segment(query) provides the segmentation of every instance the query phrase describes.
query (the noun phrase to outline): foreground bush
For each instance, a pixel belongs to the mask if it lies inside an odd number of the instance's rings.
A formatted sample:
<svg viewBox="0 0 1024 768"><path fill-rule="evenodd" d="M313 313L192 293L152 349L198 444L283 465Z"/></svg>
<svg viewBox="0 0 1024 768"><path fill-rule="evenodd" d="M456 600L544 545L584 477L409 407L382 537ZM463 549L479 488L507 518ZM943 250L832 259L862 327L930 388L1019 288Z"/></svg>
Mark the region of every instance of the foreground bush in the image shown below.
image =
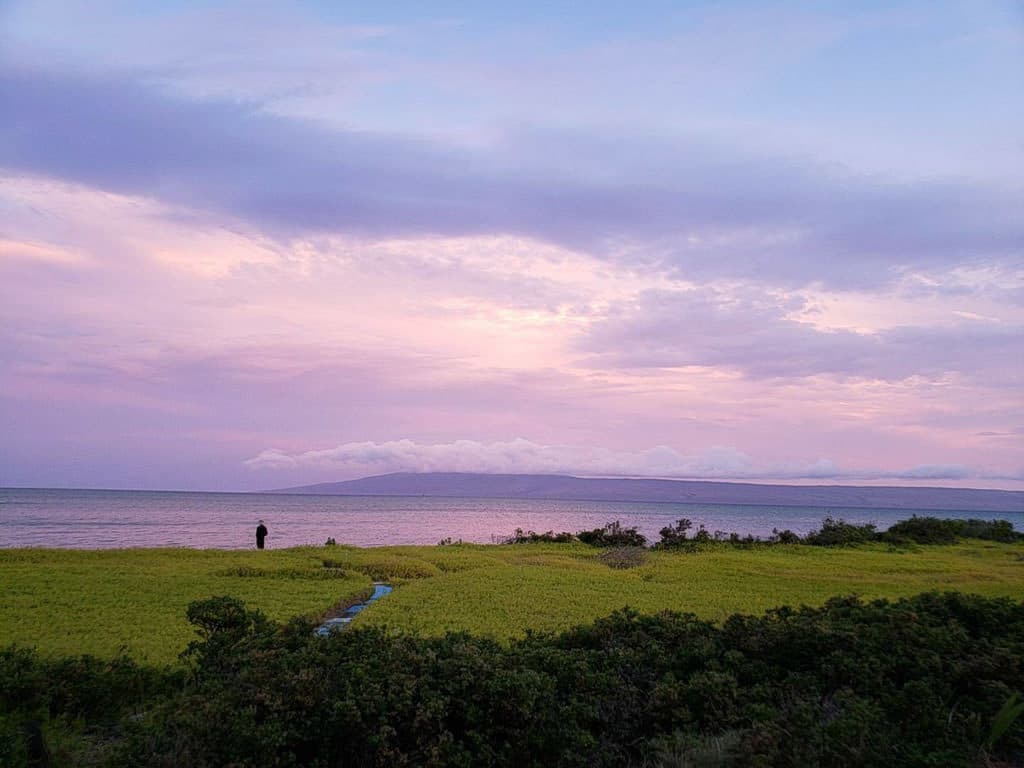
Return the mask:
<svg viewBox="0 0 1024 768"><path fill-rule="evenodd" d="M377 629L355 630L322 639L311 637L307 623L274 624L227 598L197 603L189 610L201 629L187 680L143 671L121 662L105 667L81 660L50 662L20 650L0 653L0 745L11 759L27 760L26 719L39 719L48 733L78 717L85 747L75 754L78 764L177 766L270 765L368 766L625 766L658 765L971 766L1024 759L1024 727L1012 694L1024 690L1024 603L934 592L895 603L834 599L821 608L778 609L761 616L734 616L719 627L686 614L638 615L627 610L561 635L533 635L507 646L465 633L426 639Z"/></svg>
<svg viewBox="0 0 1024 768"><path fill-rule="evenodd" d="M99 762L96 744L111 744L127 721L143 708L177 695L186 680L183 670L144 668L123 655L110 661L87 656L45 660L29 649L11 647L0 651L0 766L7 768L58 765L82 765Z"/></svg>

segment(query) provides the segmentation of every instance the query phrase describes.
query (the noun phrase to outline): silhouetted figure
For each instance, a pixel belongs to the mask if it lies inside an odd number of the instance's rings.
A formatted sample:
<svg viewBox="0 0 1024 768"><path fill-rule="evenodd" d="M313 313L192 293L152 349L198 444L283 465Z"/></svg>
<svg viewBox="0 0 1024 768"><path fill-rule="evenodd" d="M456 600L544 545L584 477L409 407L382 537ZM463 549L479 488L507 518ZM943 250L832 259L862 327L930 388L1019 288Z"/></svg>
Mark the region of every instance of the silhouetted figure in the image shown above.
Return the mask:
<svg viewBox="0 0 1024 768"><path fill-rule="evenodd" d="M268 532L263 520L259 520L256 530L256 545L258 549L263 550L265 545L264 543Z"/></svg>

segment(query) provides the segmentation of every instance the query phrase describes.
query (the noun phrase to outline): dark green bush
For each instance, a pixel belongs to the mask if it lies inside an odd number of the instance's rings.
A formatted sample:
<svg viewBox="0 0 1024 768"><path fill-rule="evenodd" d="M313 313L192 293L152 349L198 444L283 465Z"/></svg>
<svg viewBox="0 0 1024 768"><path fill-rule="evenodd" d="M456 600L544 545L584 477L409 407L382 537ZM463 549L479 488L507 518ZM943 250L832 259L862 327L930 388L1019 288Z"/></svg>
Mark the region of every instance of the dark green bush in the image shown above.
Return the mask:
<svg viewBox="0 0 1024 768"><path fill-rule="evenodd" d="M660 549L676 550L686 548L692 548L693 542L687 538L687 532L692 526L692 522L688 519L684 518L676 521L675 525L663 527L659 532L661 539L653 546Z"/></svg>
<svg viewBox="0 0 1024 768"><path fill-rule="evenodd" d="M708 532L703 524L698 527L698 529L692 538L695 543L702 544L712 541L712 535Z"/></svg>
<svg viewBox="0 0 1024 768"><path fill-rule="evenodd" d="M126 661L44 660L29 651L0 651L0 753L11 765L26 764L31 723L43 723L42 733L77 727L84 746L74 754L73 764L124 766L318 765L325 766L638 766L642 764L796 766L975 766L983 748L993 763L1013 764L1024 756L1024 722L1006 715L1013 694L1024 690L1024 603L950 593L933 593L895 602L834 599L821 608L780 608L759 616L733 616L719 626L686 614L639 615L627 610L559 635L531 635L507 645L463 634L426 638L364 628L317 639L308 623L273 624L229 597L194 603L189 612L201 636L190 653L190 676L144 670Z"/></svg>
<svg viewBox="0 0 1024 768"><path fill-rule="evenodd" d="M881 539L895 543L911 542L919 544L945 544L954 543L962 538L965 525L965 521L949 519L941 519L933 517L919 517L915 515L909 519L900 521L881 534Z"/></svg>
<svg viewBox="0 0 1024 768"><path fill-rule="evenodd" d="M821 546L831 546L864 543L870 541L882 541L897 545L914 544L924 545L933 544L938 545L955 543L964 539L976 539L996 541L1007 543L1024 540L1024 535L1015 531L1011 522L1005 520L951 519L915 515L896 523L884 532L877 532L873 525L853 525L839 519L826 518L820 531L809 533L804 541L809 544Z"/></svg>
<svg viewBox="0 0 1024 768"><path fill-rule="evenodd" d="M542 543L540 542L555 543L568 543L573 541L577 538L572 534L567 532L555 533L550 530L543 533L538 533L532 530L524 532L522 528L516 528L513 535L502 540L502 543L509 544Z"/></svg>
<svg viewBox="0 0 1024 768"><path fill-rule="evenodd" d="M1020 541L1024 541L1024 533L1015 532L1012 523L1006 520L992 520L988 521L977 519L971 519L964 521L957 521L963 523L960 534L965 538L972 538L1009 543Z"/></svg>
<svg viewBox="0 0 1024 768"><path fill-rule="evenodd" d="M580 541L591 546L602 547L646 546L646 538L638 532L636 527L623 527L620 521L616 520L607 524L601 528L578 532L575 537Z"/></svg>
<svg viewBox="0 0 1024 768"><path fill-rule="evenodd" d="M123 655L110 660L88 656L47 659L28 649L11 647L0 650L0 764L4 767L89 764L95 759L98 763L107 746L119 738L127 722L146 706L178 694L184 685L185 675L182 670L160 669L140 666ZM48 762L51 751L46 744L46 731L56 731L64 735L60 751L53 754L54 762Z"/></svg>
<svg viewBox="0 0 1024 768"><path fill-rule="evenodd" d="M28 755L27 740L20 726L20 722L16 718L0 715L0 765L6 766L10 768L28 768Z"/></svg>
<svg viewBox="0 0 1024 768"><path fill-rule="evenodd" d="M915 516L892 525L886 532L878 532L873 524L858 525L830 517L825 519L820 530L810 532L804 537L788 529L782 530L774 529L768 539L717 530L711 535L702 524L691 537L687 537L693 523L685 518L661 529L659 541L652 546L656 549L697 551L695 545L718 542L745 549L761 544L807 544L815 546L845 546L877 541L886 542L899 546L913 544L951 544L966 538L972 538L1010 543L1024 540L1024 533L1016 532L1009 520L966 520ZM621 546L642 546L645 540L634 528L624 528L619 520L600 528L575 534L547 532L539 533L518 528L513 535L502 540L506 544L547 543L568 543L576 540L598 547ZM450 538L440 543L452 543Z"/></svg>
<svg viewBox="0 0 1024 768"><path fill-rule="evenodd" d="M756 544L763 543L757 538L750 534L742 537L737 533L734 532L729 534L727 541L731 546L747 549L753 548Z"/></svg>
<svg viewBox="0 0 1024 768"><path fill-rule="evenodd" d="M788 529L781 530L773 529L771 537L769 541L772 543L785 544L799 544L803 543L803 539L796 533Z"/></svg>
<svg viewBox="0 0 1024 768"><path fill-rule="evenodd" d="M842 546L865 543L876 540L878 534L873 524L857 525L848 523L841 519L826 517L819 531L813 531L807 534L804 539L804 543L815 546Z"/></svg>

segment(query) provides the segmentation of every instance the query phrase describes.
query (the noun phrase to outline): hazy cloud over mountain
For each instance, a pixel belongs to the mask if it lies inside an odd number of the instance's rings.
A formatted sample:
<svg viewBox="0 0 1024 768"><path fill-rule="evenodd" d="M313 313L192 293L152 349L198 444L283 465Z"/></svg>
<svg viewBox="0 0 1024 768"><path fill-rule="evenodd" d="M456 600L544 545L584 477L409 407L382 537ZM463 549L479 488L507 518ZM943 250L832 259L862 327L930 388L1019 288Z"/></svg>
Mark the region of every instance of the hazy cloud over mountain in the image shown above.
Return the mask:
<svg viewBox="0 0 1024 768"><path fill-rule="evenodd" d="M964 466L920 466L902 470L844 471L827 459L820 459L801 465L772 465L756 462L750 457L732 448L715 447L696 455L684 455L665 445L634 452L621 452L565 446L540 445L521 438L506 442L486 444L468 440L460 440L445 444L420 444L410 440L350 443L327 449L292 454L269 448L245 462L252 469L291 469L303 466L318 467L357 476L373 473L406 472L463 472L474 473L571 474L588 476L653 477L683 478L696 477L765 479L853 479L857 480L908 479L950 480L978 477Z"/></svg>

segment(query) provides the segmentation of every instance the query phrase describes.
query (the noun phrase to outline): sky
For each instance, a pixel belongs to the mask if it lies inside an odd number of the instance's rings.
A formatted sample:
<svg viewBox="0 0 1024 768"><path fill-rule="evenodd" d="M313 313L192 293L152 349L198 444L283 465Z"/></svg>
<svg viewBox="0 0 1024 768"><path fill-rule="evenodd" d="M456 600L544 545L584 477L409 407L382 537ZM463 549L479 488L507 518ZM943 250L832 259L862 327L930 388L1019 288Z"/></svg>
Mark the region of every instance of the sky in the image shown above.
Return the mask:
<svg viewBox="0 0 1024 768"><path fill-rule="evenodd" d="M247 490L338 480L395 471L533 472L823 483L1024 488L1024 7L1018 2L249 3L0 1L0 486Z"/></svg>

